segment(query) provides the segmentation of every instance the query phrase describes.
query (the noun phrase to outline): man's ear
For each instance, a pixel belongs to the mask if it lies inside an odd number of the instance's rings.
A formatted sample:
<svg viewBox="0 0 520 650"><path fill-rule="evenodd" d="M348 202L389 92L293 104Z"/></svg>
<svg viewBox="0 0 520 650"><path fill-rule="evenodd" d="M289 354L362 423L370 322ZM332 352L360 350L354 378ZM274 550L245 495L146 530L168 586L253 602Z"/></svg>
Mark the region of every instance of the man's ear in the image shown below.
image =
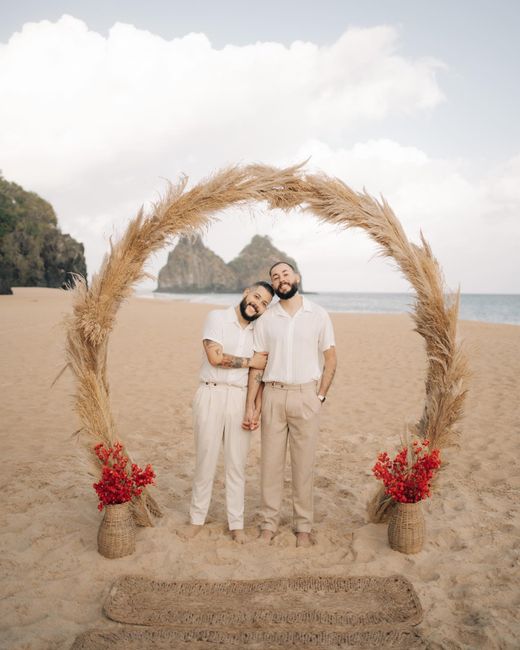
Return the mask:
<svg viewBox="0 0 520 650"><path fill-rule="evenodd" d="M246 288L246 290L245 288L242 294L243 299L244 298L249 294L251 290L250 288Z"/></svg>

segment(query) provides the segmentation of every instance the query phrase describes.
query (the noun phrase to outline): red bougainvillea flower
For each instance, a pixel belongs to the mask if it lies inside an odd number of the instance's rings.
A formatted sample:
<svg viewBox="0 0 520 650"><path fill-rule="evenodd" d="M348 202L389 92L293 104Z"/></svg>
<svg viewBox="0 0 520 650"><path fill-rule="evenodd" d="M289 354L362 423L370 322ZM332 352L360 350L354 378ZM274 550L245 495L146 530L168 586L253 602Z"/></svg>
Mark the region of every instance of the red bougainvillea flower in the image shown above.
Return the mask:
<svg viewBox="0 0 520 650"><path fill-rule="evenodd" d="M102 464L101 477L100 481L92 484L99 498L98 510L102 510L104 506L128 502L135 496L141 495L144 486L154 483L155 473L149 463L143 471L137 464L132 464L128 472L128 457L123 454L123 447L120 442L115 442L112 447L105 447L104 443L97 444L94 448L94 452Z"/></svg>
<svg viewBox="0 0 520 650"><path fill-rule="evenodd" d="M385 494L400 503L415 503L424 499L430 495L430 487L433 477L441 465L439 449L428 451L429 441L425 440L420 442L414 439L411 448L406 447L399 451L393 460L384 452L378 454L377 461L372 470L377 479L382 480L385 488Z"/></svg>

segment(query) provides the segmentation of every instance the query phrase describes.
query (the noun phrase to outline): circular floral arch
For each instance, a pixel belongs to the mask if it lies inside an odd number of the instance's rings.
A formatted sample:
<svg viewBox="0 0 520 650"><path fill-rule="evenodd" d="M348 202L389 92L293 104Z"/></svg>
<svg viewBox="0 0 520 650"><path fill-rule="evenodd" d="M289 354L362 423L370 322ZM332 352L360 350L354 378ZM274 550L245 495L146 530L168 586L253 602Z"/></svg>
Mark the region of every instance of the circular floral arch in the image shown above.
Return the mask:
<svg viewBox="0 0 520 650"><path fill-rule="evenodd" d="M298 206L311 212L319 219L344 229L355 227L363 229L377 244L382 255L393 258L416 293L412 315L416 331L424 338L427 360L424 409L415 427L417 435L430 440L432 446L442 447L454 442L457 435L456 425L461 417L466 393L467 361L456 336L459 296L446 293L440 266L421 233L421 244L410 243L398 219L384 199L378 201L366 193L355 192L337 178L305 173L301 166L278 169L257 164L223 170L186 191L187 178L183 178L145 215L142 209L130 223L122 238L114 244L88 289L83 278L78 278L74 286L73 311L67 323L67 360L76 378L75 404L91 457L94 442L112 443L119 438L111 410L107 377L107 346L120 304L131 295L134 285L145 277L144 264L149 256L163 247L173 236L193 232L209 224L217 213L231 206L264 201L270 209L276 208L288 211ZM161 517L160 507L146 491L133 507L136 520L143 525L152 525L150 513ZM388 504L381 489L374 496L368 508L371 521L380 521L385 517Z"/></svg>

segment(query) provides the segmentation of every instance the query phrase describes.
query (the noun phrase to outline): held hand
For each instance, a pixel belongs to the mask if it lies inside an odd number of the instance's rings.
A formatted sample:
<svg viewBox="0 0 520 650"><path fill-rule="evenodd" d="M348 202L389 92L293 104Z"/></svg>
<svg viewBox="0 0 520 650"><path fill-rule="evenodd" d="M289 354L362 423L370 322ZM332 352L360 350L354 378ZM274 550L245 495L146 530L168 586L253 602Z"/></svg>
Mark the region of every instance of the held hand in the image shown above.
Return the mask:
<svg viewBox="0 0 520 650"><path fill-rule="evenodd" d="M254 411L253 407L250 407L246 406L246 409L244 415L242 424L242 428L249 431L253 429L251 429L251 424L253 419Z"/></svg>
<svg viewBox="0 0 520 650"><path fill-rule="evenodd" d="M261 412L259 408L255 408L251 422L251 431L257 430L260 425L260 414Z"/></svg>
<svg viewBox="0 0 520 650"><path fill-rule="evenodd" d="M249 363L249 367L255 369L260 370L264 370L266 366L267 362L268 354L260 352L255 352Z"/></svg>

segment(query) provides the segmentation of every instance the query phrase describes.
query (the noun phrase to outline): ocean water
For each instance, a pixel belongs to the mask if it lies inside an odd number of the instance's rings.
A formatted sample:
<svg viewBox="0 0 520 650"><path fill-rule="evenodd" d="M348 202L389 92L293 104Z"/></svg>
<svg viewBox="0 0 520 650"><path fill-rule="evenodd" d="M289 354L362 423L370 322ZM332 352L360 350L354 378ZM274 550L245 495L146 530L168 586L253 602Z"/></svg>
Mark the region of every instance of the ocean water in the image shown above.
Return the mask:
<svg viewBox="0 0 520 650"><path fill-rule="evenodd" d="M353 313L399 313L410 312L414 302L414 294L400 293L343 293L321 292L306 294L310 299L324 307L328 312ZM461 294L459 317L464 320L469 320L520 325L520 294ZM158 300L184 300L192 302L221 305L233 305L238 303L241 298L240 294L177 294L147 292L137 292L137 296Z"/></svg>

